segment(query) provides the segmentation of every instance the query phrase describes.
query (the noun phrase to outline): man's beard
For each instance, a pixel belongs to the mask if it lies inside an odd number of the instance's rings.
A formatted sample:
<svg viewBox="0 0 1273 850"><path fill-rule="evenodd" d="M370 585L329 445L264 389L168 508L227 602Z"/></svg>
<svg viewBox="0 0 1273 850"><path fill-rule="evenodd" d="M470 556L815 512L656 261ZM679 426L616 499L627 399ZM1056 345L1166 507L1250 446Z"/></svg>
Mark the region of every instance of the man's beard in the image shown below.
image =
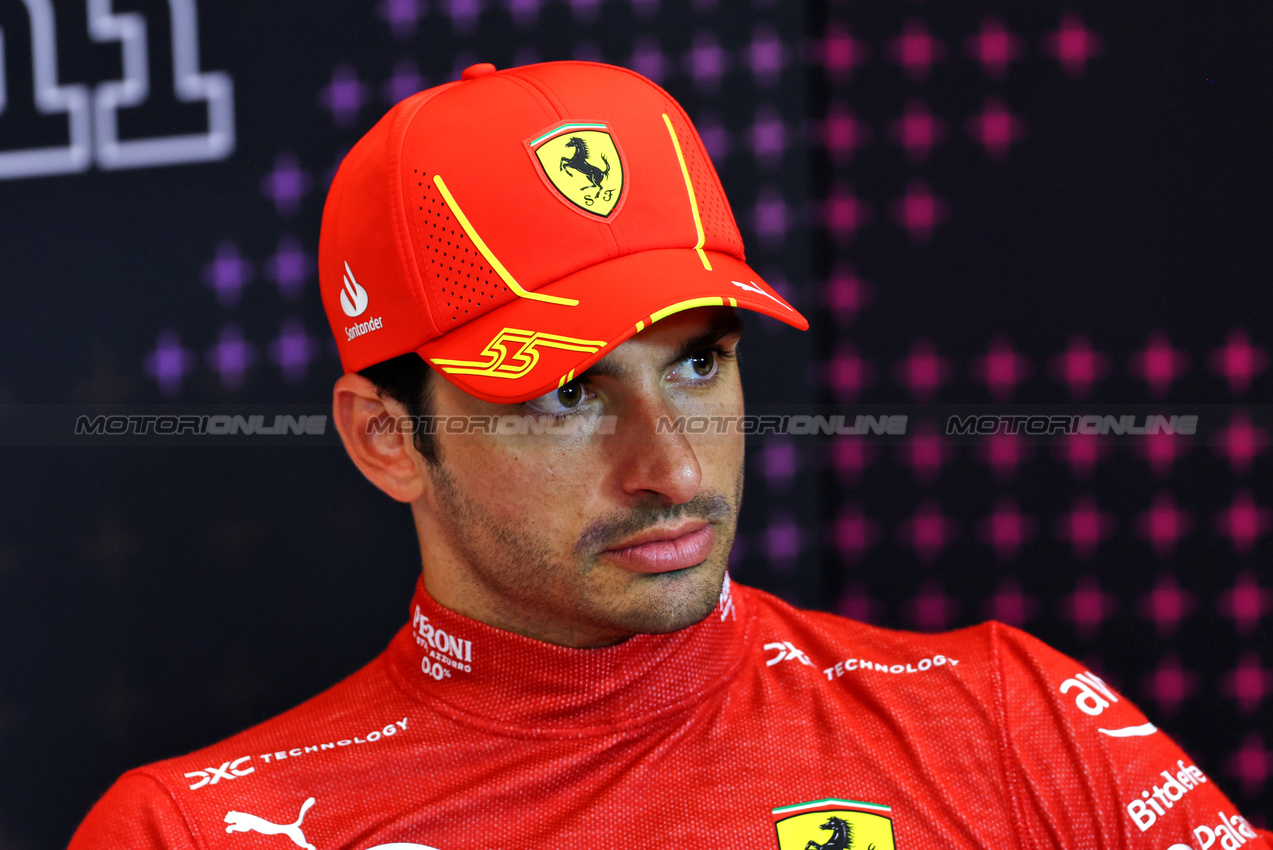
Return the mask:
<svg viewBox="0 0 1273 850"><path fill-rule="evenodd" d="M702 490L686 503L669 506L657 499L632 508L617 510L584 526L564 560L530 520L508 520L462 492L441 463L429 466L440 511L439 524L455 552L497 607L492 625L521 633L526 620L613 636L610 643L633 634L662 634L692 626L707 616L717 604L735 532L743 480L740 466L732 500L718 490ZM665 573L629 575L614 572L618 568L601 562L601 552L651 527L687 519L701 519L713 524L717 540L708 559L697 566Z"/></svg>

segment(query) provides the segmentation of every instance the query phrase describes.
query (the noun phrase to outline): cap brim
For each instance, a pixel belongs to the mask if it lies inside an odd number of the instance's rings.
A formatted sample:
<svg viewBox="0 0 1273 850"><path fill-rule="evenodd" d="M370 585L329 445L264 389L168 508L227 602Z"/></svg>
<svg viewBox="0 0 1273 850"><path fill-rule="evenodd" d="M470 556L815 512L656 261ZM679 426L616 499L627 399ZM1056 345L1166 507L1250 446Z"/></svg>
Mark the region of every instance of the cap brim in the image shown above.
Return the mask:
<svg viewBox="0 0 1273 850"><path fill-rule="evenodd" d="M560 387L637 333L665 317L684 310L708 306L732 306L763 313L804 331L809 323L745 263L731 255L685 248L652 250L625 255L575 272L532 293L494 310L455 328L417 349L420 356L460 389L486 401L508 404L524 402ZM542 300L543 296L577 302L572 305Z"/></svg>

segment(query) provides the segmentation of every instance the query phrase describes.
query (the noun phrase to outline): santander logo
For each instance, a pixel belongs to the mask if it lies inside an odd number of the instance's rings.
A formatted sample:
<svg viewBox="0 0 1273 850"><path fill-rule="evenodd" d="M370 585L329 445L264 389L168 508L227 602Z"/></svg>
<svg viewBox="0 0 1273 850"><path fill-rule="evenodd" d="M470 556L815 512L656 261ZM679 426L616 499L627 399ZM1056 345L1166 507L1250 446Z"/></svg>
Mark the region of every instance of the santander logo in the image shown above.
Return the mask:
<svg viewBox="0 0 1273 850"><path fill-rule="evenodd" d="M351 318L361 315L367 308L369 299L366 290L358 284L347 261L344 265L346 273L343 277L343 286L340 296L340 300L343 312Z"/></svg>

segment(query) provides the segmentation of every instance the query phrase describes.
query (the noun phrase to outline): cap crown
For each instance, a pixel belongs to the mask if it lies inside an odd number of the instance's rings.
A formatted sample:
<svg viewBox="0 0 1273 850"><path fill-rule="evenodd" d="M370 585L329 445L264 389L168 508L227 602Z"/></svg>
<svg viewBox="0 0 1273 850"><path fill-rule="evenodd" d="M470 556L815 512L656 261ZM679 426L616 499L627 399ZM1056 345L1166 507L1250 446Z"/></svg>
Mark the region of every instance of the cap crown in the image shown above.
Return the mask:
<svg viewBox="0 0 1273 850"><path fill-rule="evenodd" d="M336 175L325 209L319 255L320 287L346 371L353 371L418 348L455 328L582 269L628 254L658 249L696 247L744 258L742 241L721 185L695 129L679 105L660 87L632 71L596 63L556 62L511 69L426 90L399 103L351 150ZM698 222L688 198L687 174L696 200Z"/></svg>

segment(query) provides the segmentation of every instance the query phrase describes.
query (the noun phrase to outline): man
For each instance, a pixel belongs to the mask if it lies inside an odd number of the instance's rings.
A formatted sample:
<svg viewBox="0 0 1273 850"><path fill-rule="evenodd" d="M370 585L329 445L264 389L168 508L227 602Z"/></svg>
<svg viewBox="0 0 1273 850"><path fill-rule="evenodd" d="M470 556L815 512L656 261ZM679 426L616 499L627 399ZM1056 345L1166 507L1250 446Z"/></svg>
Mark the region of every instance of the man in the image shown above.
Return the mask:
<svg viewBox="0 0 1273 850"><path fill-rule="evenodd" d="M1091 672L1020 632L995 623L938 636L893 632L791 607L761 592L731 585L725 571L742 493L742 433L698 435L666 426L682 416L741 414L736 307L760 311L804 330L806 321L744 263L741 240L719 183L689 118L663 90L636 74L609 66L565 61L506 70L474 65L458 80L401 102L350 152L334 181L325 210L319 260L324 302L347 372L335 384L333 415L349 455L372 484L413 509L424 567L406 626L372 664L300 707L208 749L126 773L87 817L71 846L269 849L540 847L934 848L1001 847L1271 848L1196 765L1135 708Z"/></svg>

